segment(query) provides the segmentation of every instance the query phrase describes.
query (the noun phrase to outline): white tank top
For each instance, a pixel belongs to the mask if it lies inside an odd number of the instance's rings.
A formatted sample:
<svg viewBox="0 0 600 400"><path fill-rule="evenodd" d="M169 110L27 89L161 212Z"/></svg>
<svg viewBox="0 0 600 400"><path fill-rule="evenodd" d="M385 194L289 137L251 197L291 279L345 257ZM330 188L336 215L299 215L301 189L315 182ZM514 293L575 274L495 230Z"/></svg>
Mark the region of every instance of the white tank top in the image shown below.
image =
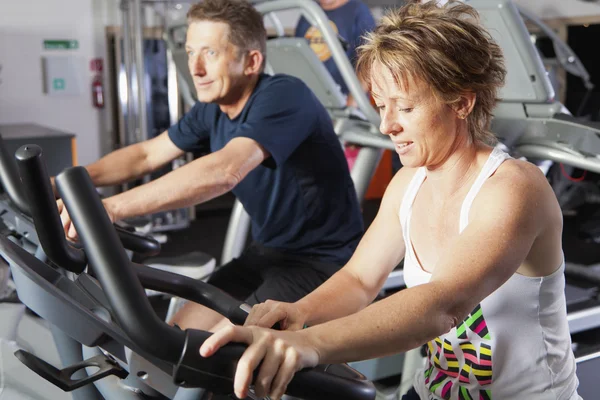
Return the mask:
<svg viewBox="0 0 600 400"><path fill-rule="evenodd" d="M576 390L578 385L575 363L566 315L564 262L554 273L544 277L527 277L516 273L499 288L486 298L455 328L428 343L426 365L415 375L414 387L422 400L463 399L483 400L487 399L568 400L581 399ZM426 176L426 168L419 168L406 190L399 213L406 249L404 264L404 278L408 288L429 282L431 274L423 270L414 253L409 230L413 203L417 193ZM468 224L469 211L475 197L488 177L510 156L497 147L493 150L463 202L460 215L460 233Z"/></svg>

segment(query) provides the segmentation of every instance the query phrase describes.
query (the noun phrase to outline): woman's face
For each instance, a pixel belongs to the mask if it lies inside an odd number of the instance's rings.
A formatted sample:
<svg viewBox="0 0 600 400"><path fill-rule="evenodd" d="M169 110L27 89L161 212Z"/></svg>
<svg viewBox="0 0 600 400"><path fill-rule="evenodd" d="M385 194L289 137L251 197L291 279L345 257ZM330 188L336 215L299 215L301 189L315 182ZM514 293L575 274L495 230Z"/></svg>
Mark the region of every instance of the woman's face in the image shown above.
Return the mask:
<svg viewBox="0 0 600 400"><path fill-rule="evenodd" d="M438 100L434 95L431 87L421 80L409 79L404 87L400 87L388 68L376 62L371 71L372 95L379 110L381 118L380 130L384 134L388 135L392 141L403 165L409 167L423 167L436 168L445 162L459 143L468 139L467 123L459 118L457 112L447 105Z"/></svg>

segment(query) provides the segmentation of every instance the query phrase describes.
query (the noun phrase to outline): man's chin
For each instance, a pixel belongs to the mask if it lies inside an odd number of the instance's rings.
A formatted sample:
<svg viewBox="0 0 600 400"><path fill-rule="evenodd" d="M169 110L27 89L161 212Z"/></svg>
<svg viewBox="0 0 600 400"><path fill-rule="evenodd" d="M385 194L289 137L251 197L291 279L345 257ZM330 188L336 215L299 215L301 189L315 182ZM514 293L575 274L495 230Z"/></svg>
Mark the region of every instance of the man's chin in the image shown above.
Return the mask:
<svg viewBox="0 0 600 400"><path fill-rule="evenodd" d="M196 96L198 101L205 103L210 103L214 101L214 96L208 93L204 92L197 91L197 92Z"/></svg>

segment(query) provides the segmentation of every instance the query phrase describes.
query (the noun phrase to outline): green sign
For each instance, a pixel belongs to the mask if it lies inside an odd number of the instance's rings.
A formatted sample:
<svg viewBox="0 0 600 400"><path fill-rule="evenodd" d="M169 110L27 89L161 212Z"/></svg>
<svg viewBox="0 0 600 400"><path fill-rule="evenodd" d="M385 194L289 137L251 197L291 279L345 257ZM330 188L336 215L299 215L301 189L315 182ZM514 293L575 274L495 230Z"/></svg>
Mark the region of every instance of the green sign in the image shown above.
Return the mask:
<svg viewBox="0 0 600 400"><path fill-rule="evenodd" d="M80 46L78 46L78 41L76 40L44 40L43 45L44 43L44 49L66 49L64 50L76 49Z"/></svg>
<svg viewBox="0 0 600 400"><path fill-rule="evenodd" d="M53 81L53 89L56 90L64 90L65 88L65 80L61 78L55 78Z"/></svg>

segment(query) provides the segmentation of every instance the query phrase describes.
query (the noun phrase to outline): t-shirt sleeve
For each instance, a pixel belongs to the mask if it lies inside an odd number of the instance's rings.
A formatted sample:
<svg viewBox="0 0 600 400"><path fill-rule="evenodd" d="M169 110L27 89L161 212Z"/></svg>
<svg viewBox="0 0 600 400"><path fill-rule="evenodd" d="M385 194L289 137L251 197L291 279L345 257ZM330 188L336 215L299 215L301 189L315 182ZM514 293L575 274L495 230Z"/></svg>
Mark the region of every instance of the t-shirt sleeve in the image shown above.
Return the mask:
<svg viewBox="0 0 600 400"><path fill-rule="evenodd" d="M304 16L300 16L300 17L296 25L294 37L304 37L309 27L309 23L308 22Z"/></svg>
<svg viewBox="0 0 600 400"><path fill-rule="evenodd" d="M375 29L376 25L375 21L370 10L366 4L360 2L356 10L355 23L353 31L355 36L352 39L352 53L350 57L352 64L355 65L356 59L356 48L362 44L362 36L371 31Z"/></svg>
<svg viewBox="0 0 600 400"><path fill-rule="evenodd" d="M213 104L200 103L196 103L179 121L168 129L168 135L172 142L180 149L184 151L195 151L205 148L208 144L210 136L210 131L212 123L211 118L215 118L215 108Z"/></svg>
<svg viewBox="0 0 600 400"><path fill-rule="evenodd" d="M270 154L276 165L282 165L298 147L305 140L309 137L315 128L317 121L316 99L308 87L299 80L291 78L286 78L271 84L255 96L249 110L247 118L237 129L233 137L247 137L253 139L265 148ZM272 162L266 162L265 166L272 166Z"/></svg>

